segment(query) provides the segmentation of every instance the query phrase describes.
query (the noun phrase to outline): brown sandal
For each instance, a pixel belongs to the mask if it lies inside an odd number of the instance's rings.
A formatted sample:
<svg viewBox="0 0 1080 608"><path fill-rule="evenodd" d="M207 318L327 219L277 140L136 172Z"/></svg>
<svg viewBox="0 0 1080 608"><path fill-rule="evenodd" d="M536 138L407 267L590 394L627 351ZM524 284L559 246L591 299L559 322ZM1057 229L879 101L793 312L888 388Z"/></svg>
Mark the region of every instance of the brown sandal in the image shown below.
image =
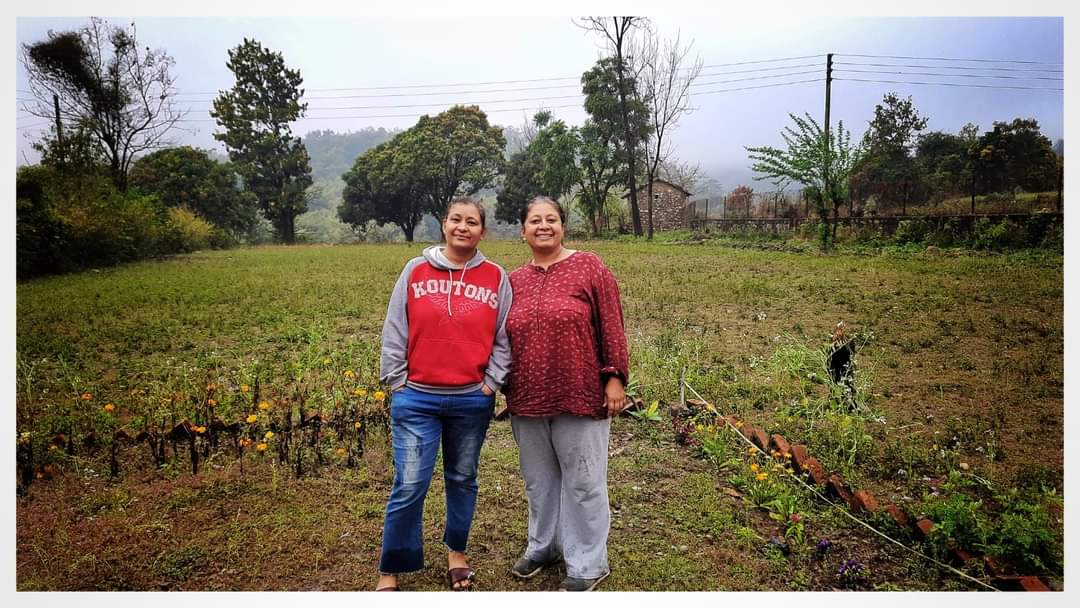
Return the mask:
<svg viewBox="0 0 1080 608"><path fill-rule="evenodd" d="M476 577L475 573L470 567L461 567L457 568L450 568L447 572L447 579L449 587L453 591L471 591ZM469 585L460 585L467 581Z"/></svg>

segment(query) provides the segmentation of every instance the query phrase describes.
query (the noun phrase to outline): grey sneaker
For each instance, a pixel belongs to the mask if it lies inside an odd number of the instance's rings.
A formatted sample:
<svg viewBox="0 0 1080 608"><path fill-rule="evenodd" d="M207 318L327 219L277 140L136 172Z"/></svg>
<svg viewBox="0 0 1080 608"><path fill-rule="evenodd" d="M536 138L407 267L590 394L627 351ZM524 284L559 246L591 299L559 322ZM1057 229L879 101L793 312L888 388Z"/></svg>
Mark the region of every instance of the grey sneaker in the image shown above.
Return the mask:
<svg viewBox="0 0 1080 608"><path fill-rule="evenodd" d="M526 556L521 556L513 565L511 569L512 574L517 577L523 579L527 579L532 577L539 573L544 567L559 563L559 559L547 561L534 560Z"/></svg>
<svg viewBox="0 0 1080 608"><path fill-rule="evenodd" d="M568 576L562 580L561 587L561 591L578 591L583 592L592 591L598 584L609 576L609 571L596 578L586 579Z"/></svg>

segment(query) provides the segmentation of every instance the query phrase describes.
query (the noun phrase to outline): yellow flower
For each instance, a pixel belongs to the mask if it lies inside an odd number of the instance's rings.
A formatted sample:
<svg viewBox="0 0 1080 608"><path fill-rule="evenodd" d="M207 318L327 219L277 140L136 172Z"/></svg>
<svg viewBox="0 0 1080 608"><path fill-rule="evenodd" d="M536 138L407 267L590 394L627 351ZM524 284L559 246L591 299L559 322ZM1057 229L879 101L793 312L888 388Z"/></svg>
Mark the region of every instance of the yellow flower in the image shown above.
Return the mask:
<svg viewBox="0 0 1080 608"><path fill-rule="evenodd" d="M706 406L707 410L711 412L716 413L717 411L714 405L710 403L707 403Z"/></svg>
<svg viewBox="0 0 1080 608"><path fill-rule="evenodd" d="M756 472L759 470L759 466L757 463L753 463L750 465L750 469L755 472Z"/></svg>
<svg viewBox="0 0 1080 608"><path fill-rule="evenodd" d="M258 404L258 409L259 409L263 411L269 410L271 406L266 400L262 401Z"/></svg>
<svg viewBox="0 0 1080 608"><path fill-rule="evenodd" d="M750 447L747 449L747 453L750 455L754 455L756 454L756 450L754 447Z"/></svg>
<svg viewBox="0 0 1080 608"><path fill-rule="evenodd" d="M240 387L240 391L244 393L245 393L249 392L250 388L248 384L242 384Z"/></svg>
<svg viewBox="0 0 1080 608"><path fill-rule="evenodd" d="M204 426L197 426L199 427L195 427L196 432L200 434L202 434L206 432L207 428Z"/></svg>
<svg viewBox="0 0 1080 608"><path fill-rule="evenodd" d="M361 397L362 398L367 396L368 392L369 391L365 388L358 388L356 392L357 396Z"/></svg>
<svg viewBox="0 0 1080 608"><path fill-rule="evenodd" d="M354 372L350 369L346 369L343 373L343 376L347 378L354 378L355 376Z"/></svg>
<svg viewBox="0 0 1080 608"><path fill-rule="evenodd" d="M240 442L241 446L246 448L246 447L250 446L253 442L251 439L247 438L243 438Z"/></svg>
<svg viewBox="0 0 1080 608"><path fill-rule="evenodd" d="M346 452L345 448L342 448L340 447L336 450L338 455L344 455Z"/></svg>
<svg viewBox="0 0 1080 608"><path fill-rule="evenodd" d="M265 439L268 440L272 438L273 438L274 434L272 431L267 431L264 436Z"/></svg>
<svg viewBox="0 0 1080 608"><path fill-rule="evenodd" d="M92 399L92 394L88 392L81 394L81 399L85 401L88 401Z"/></svg>
<svg viewBox="0 0 1080 608"><path fill-rule="evenodd" d="M112 412L116 409L113 403L108 403L103 406L103 409L107 412Z"/></svg>
<svg viewBox="0 0 1080 608"><path fill-rule="evenodd" d="M740 428L743 426L743 422L741 421L737 421L735 424L736 428Z"/></svg>
<svg viewBox="0 0 1080 608"><path fill-rule="evenodd" d="M212 383L211 383L207 385L207 390L215 390L216 388L216 384Z"/></svg>
<svg viewBox="0 0 1080 608"><path fill-rule="evenodd" d="M385 400L385 396L386 396L384 392L380 390L381 391L376 391L373 396L375 400L380 402Z"/></svg>
<svg viewBox="0 0 1080 608"><path fill-rule="evenodd" d="M208 399L207 402L208 406L213 407L217 405L217 401L213 399Z"/></svg>
<svg viewBox="0 0 1080 608"><path fill-rule="evenodd" d="M256 449L261 452L267 450L267 444L263 442L261 442L256 445Z"/></svg>
<svg viewBox="0 0 1080 608"><path fill-rule="evenodd" d="M246 420L248 424L254 423L256 422L258 418L256 414L252 414L248 416Z"/></svg>
<svg viewBox="0 0 1080 608"><path fill-rule="evenodd" d="M785 459L791 459L792 457L791 453L789 452L785 452L784 451L783 456Z"/></svg>
<svg viewBox="0 0 1080 608"><path fill-rule="evenodd" d="M362 427L362 423L358 421L354 423L354 427L355 429L359 429Z"/></svg>
<svg viewBox="0 0 1080 608"><path fill-rule="evenodd" d="M757 474L756 477L757 480L762 481L766 479L767 479L768 475L766 473L762 472Z"/></svg>
<svg viewBox="0 0 1080 608"><path fill-rule="evenodd" d="M778 450L774 450L771 452L771 456L774 458L778 458L780 457L780 453Z"/></svg>

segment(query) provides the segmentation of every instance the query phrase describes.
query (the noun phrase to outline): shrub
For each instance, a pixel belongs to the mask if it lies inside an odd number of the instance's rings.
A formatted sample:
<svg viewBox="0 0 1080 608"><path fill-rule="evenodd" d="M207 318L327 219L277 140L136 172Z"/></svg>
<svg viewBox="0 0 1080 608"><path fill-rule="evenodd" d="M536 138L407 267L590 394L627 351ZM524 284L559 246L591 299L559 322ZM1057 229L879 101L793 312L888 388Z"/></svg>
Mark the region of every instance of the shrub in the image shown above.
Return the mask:
<svg viewBox="0 0 1080 608"><path fill-rule="evenodd" d="M899 223L894 234L894 240L896 244L901 245L911 243L919 243L925 241L927 236L931 230L930 224L923 220L904 220Z"/></svg>
<svg viewBox="0 0 1080 608"><path fill-rule="evenodd" d="M211 247L215 239L215 227L197 214L184 207L172 207L167 210L167 218L162 240L159 249L161 253L186 253Z"/></svg>

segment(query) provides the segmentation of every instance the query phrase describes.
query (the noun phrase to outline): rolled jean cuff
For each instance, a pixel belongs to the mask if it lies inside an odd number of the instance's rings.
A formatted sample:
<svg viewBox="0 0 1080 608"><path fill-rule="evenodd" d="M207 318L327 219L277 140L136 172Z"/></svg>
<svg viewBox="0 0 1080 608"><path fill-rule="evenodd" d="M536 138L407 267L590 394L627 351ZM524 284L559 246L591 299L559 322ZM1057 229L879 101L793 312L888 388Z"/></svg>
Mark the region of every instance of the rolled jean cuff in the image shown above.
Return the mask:
<svg viewBox="0 0 1080 608"><path fill-rule="evenodd" d="M405 574L419 571L423 569L423 555L422 550L410 549L399 549L395 550L384 550L380 560L379 573L389 575Z"/></svg>

